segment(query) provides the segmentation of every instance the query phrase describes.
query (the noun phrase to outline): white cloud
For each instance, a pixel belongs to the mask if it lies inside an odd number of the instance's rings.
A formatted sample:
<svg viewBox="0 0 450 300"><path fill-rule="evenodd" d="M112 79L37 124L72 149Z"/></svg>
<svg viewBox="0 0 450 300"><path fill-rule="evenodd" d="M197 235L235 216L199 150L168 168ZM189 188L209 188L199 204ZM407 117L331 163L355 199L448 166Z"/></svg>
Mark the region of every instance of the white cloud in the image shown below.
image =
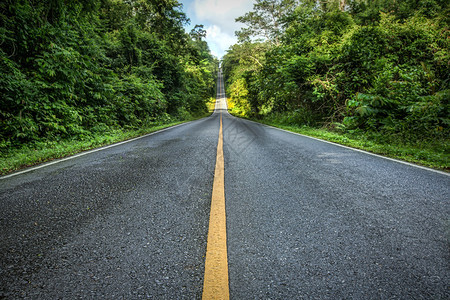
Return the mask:
<svg viewBox="0 0 450 300"><path fill-rule="evenodd" d="M236 44L237 40L235 36L228 33L222 31L221 27L216 25L212 25L205 27L206 33L207 31L206 39L213 55L214 55L220 58L231 45Z"/></svg>
<svg viewBox="0 0 450 300"><path fill-rule="evenodd" d="M234 22L236 18L243 15L247 12L251 11L253 7L253 0L181 0L184 5L184 9L191 20L191 24L192 28L196 24L203 24L207 33L206 41L207 41L212 53L216 56L220 58L230 46L236 43L235 31L239 30L242 24Z"/></svg>
<svg viewBox="0 0 450 300"><path fill-rule="evenodd" d="M253 1L249 0L195 0L193 4L195 14L200 20L204 20L210 23L218 26L225 32L234 36L234 32L240 28L240 24L235 22L235 18L243 15L252 9L253 5Z"/></svg>

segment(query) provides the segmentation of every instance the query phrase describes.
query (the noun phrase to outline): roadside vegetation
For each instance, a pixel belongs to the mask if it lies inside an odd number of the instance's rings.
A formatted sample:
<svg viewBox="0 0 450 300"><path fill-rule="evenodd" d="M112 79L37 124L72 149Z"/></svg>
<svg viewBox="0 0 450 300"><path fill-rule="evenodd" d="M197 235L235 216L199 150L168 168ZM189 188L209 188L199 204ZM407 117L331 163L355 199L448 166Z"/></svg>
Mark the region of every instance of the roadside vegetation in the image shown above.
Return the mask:
<svg viewBox="0 0 450 300"><path fill-rule="evenodd" d="M204 117L211 113L205 113L194 117L186 117L178 119L167 119L159 123L150 124L146 127L133 129L122 129L120 128L96 134L92 134L82 139L78 138L70 139L66 139L58 141L39 141L35 142L31 145L24 145L20 148L9 151L4 153L0 162L0 174L4 175L17 170L53 160L62 158L85 151L112 144L124 141L154 132L159 130Z"/></svg>
<svg viewBox="0 0 450 300"><path fill-rule="evenodd" d="M322 127L313 127L305 125L301 126L286 119L286 115L279 116L275 115L270 115L264 118L255 120L265 124L291 131L344 145L351 147L368 151L377 154L414 163L425 166L450 172L449 163L450 156L448 152L448 144L446 150L440 142L433 143L428 140L420 141L415 141L411 143L395 140L395 137L389 136L382 136L378 133L370 132L348 130L344 131Z"/></svg>
<svg viewBox="0 0 450 300"><path fill-rule="evenodd" d="M197 25L188 35L183 27L189 20L182 11L182 6L177 0L85 0L79 1L57 0L8 0L0 2L0 173L3 174L18 168L152 131L157 128L208 114L207 102L214 95L218 64L218 60L211 55L207 44L203 39L206 33L202 25Z"/></svg>
<svg viewBox="0 0 450 300"><path fill-rule="evenodd" d="M239 42L231 47L222 62L231 109L234 114L277 126L433 167L449 170L450 144L449 133L450 67L449 2L437 0L420 1L416 0L397 1L393 0L330 0L326 1L306 0L256 0L254 10L237 19L248 26L238 33Z"/></svg>

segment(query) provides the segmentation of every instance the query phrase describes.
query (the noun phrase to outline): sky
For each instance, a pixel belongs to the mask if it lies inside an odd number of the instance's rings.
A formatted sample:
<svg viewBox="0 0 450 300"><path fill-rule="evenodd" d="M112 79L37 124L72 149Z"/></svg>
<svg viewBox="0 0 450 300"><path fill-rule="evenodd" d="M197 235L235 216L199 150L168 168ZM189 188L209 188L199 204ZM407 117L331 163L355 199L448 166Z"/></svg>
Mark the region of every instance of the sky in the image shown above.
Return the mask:
<svg viewBox="0 0 450 300"><path fill-rule="evenodd" d="M239 17L252 10L253 6L253 0L179 0L179 2L183 4L183 10L191 21L185 30L188 32L197 24L202 24L207 32L206 40L213 55L220 58L224 55L229 47L237 42L237 39L234 33L241 28L243 24L235 22L235 18Z"/></svg>

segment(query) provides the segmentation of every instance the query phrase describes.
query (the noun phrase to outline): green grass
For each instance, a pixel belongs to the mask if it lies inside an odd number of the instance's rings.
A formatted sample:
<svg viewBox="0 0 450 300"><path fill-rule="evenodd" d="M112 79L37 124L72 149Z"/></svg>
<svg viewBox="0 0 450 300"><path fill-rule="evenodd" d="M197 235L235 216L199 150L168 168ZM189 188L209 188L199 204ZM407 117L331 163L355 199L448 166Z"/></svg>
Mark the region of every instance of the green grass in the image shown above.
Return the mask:
<svg viewBox="0 0 450 300"><path fill-rule="evenodd" d="M18 149L11 149L6 153L0 153L0 175L4 175L21 169L42 163L76 154L85 151L112 144L130 139L157 131L169 127L204 117L210 113L194 117L181 121L170 121L164 124L133 130L116 130L100 134L95 134L87 138L80 140L67 140L47 142L38 142L32 145L24 146Z"/></svg>
<svg viewBox="0 0 450 300"><path fill-rule="evenodd" d="M449 141L432 142L426 141L409 144L402 143L391 138L383 141L381 137L374 134L359 132L339 132L321 128L316 128L286 124L278 118L268 117L261 119L252 119L255 121L290 131L310 136L378 154L449 172L450 168L449 160L450 156L450 148ZM210 112L204 115L182 121L173 121L168 123L135 130L118 130L92 136L83 140L66 140L55 142L40 142L30 146L24 146L19 149L13 149L0 155L0 174L4 175L21 169L56 159L65 157L88 150L130 139L169 127L206 116L212 111L215 99L210 101Z"/></svg>
<svg viewBox="0 0 450 300"><path fill-rule="evenodd" d="M206 103L208 110L210 113L214 112L215 108L216 98L212 97L211 97L207 103Z"/></svg>
<svg viewBox="0 0 450 300"><path fill-rule="evenodd" d="M251 118L257 122L305 135L370 152L381 155L448 172L450 171L450 143L448 140L434 141L429 140L406 143L401 139L394 136L387 136L380 134L367 132L357 131L350 132L333 130L324 128L315 128L307 126L300 126L293 124L285 124L282 119L273 116L260 119Z"/></svg>

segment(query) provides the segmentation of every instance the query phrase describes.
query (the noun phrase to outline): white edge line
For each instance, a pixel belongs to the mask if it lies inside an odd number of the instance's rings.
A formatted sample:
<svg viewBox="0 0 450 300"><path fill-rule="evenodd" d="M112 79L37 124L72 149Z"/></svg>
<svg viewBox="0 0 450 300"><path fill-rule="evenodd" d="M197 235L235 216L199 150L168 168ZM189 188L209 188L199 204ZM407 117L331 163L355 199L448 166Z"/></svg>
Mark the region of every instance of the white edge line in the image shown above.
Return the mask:
<svg viewBox="0 0 450 300"><path fill-rule="evenodd" d="M5 179L29 172L62 162L76 158L89 154L100 151L117 146L134 141L140 139L171 129L194 122L199 120L195 120L187 122L168 127L154 132L137 137L131 139L105 146L86 151L67 157L47 162L37 166L28 168L17 172L2 176L0 176L0 180Z"/></svg>
<svg viewBox="0 0 450 300"><path fill-rule="evenodd" d="M388 157L377 154L364 150L343 145L333 142L309 136L291 131L290 131L272 126L243 118L239 118L240 119L248 121L265 126L271 128L282 131L292 134L297 135L330 144L344 148L373 156L384 159L399 163L410 166L418 168L450 177L450 173L422 166L408 162ZM239 117L234 116L233 117L237 118Z"/></svg>

